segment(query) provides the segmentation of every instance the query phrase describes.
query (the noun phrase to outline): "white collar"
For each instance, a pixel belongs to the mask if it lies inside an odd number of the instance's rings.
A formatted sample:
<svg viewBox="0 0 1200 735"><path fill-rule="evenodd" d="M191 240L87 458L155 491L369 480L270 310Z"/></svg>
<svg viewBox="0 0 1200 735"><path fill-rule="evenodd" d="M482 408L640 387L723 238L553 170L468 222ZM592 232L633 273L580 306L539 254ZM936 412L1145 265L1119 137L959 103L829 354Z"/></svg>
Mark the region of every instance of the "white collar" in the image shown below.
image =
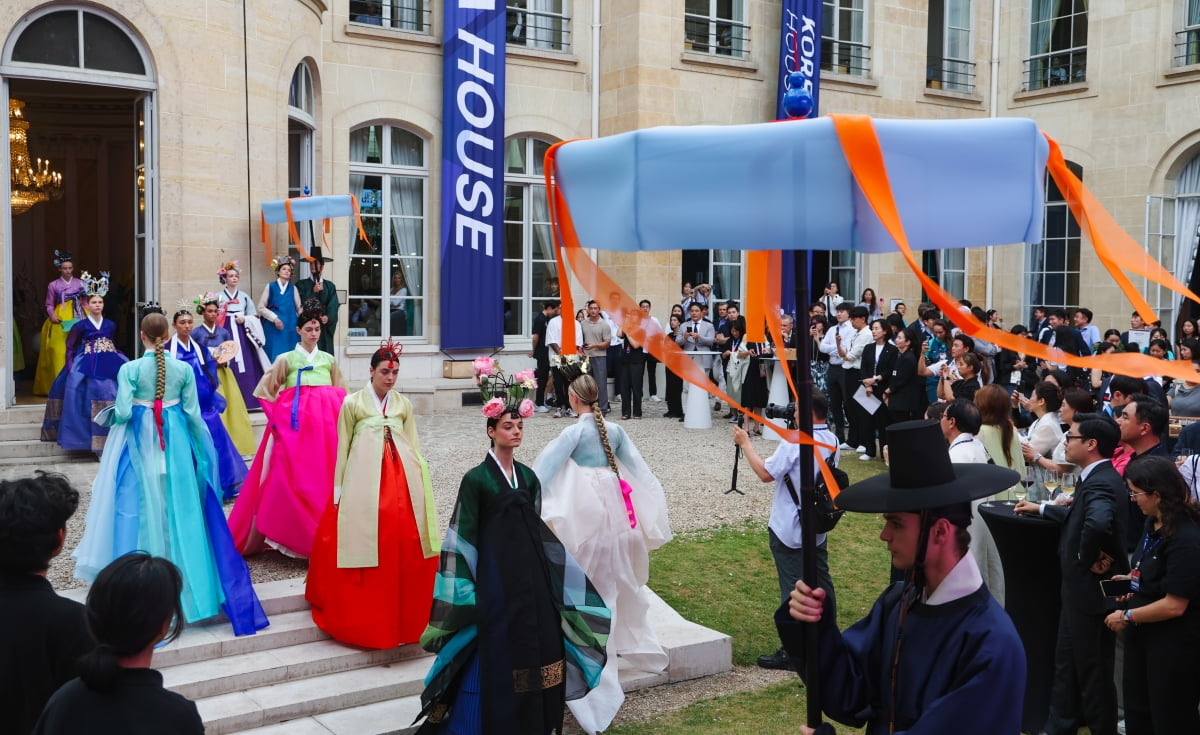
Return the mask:
<svg viewBox="0 0 1200 735"><path fill-rule="evenodd" d="M87 315L87 319L93 324L96 329L102 328L103 323L104 319L103 316L98 317L98 318L89 313Z"/></svg>
<svg viewBox="0 0 1200 735"><path fill-rule="evenodd" d="M202 322L198 327L205 329L210 335L215 334L215 329L218 327L215 323L211 328L206 324Z"/></svg>
<svg viewBox="0 0 1200 735"><path fill-rule="evenodd" d="M306 358L309 363L312 363L317 355L321 352L319 348L315 346L311 352L304 348L302 343L298 343L296 346L296 350L302 353Z"/></svg>
<svg viewBox="0 0 1200 735"><path fill-rule="evenodd" d="M284 281L283 279L277 278L276 283L279 287L281 293L286 290L287 287L291 285L290 280Z"/></svg>
<svg viewBox="0 0 1200 735"><path fill-rule="evenodd" d="M500 469L502 474L506 477L511 488L516 489L518 486L517 477L516 462L514 457L512 464L512 477L507 476L503 465L495 454L493 449L489 449L489 455Z"/></svg>
<svg viewBox="0 0 1200 735"><path fill-rule="evenodd" d="M69 285L73 284L75 280L73 276L69 279L63 279L60 274L59 280L63 282L68 285Z"/></svg>
<svg viewBox="0 0 1200 735"><path fill-rule="evenodd" d="M193 353L197 355L201 364L205 363L203 351L205 350L199 349L194 340L189 339L189 344L185 346L176 334L171 337L170 342L170 348L169 352L172 357L177 357L180 351Z"/></svg>
<svg viewBox="0 0 1200 735"><path fill-rule="evenodd" d="M967 432L960 432L960 434L950 443L949 448L953 448L961 444L970 443L976 440L975 435Z"/></svg>
<svg viewBox="0 0 1200 735"><path fill-rule="evenodd" d="M951 570L938 586L936 590L925 600L925 604L932 606L946 604L965 597L975 592L984 583L972 552L968 551Z"/></svg>
<svg viewBox="0 0 1200 735"><path fill-rule="evenodd" d="M391 394L391 391L386 392L382 400L378 395L372 386L368 384L367 390L373 399L376 406L382 415L386 416L387 412L387 404Z"/></svg>

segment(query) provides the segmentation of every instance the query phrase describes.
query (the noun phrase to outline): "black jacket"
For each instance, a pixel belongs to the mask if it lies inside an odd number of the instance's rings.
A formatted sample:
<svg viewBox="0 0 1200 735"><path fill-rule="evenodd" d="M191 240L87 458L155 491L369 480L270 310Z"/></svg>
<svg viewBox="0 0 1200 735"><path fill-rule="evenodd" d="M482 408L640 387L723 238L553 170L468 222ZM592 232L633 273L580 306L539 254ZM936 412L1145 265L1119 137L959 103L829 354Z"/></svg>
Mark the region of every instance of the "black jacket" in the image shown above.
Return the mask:
<svg viewBox="0 0 1200 735"><path fill-rule="evenodd" d="M1113 606L1101 593L1099 581L1112 575L1128 573L1130 567L1125 551L1125 540L1128 517L1125 506L1128 490L1122 479L1110 462L1104 462L1095 468L1075 491L1074 502L1069 506L1047 505L1044 510L1044 516L1063 525L1059 546L1060 565L1062 576L1062 607L1078 614L1100 615ZM1102 551L1113 558L1111 569L1104 575L1093 574L1090 569Z"/></svg>
<svg viewBox="0 0 1200 735"><path fill-rule="evenodd" d="M885 389L891 380L896 358L899 353L898 349L890 343L885 342L881 350L875 342L867 346L863 351L861 363L861 377L865 379L880 375L881 380L873 384L872 391L876 398L882 399Z"/></svg>
<svg viewBox="0 0 1200 735"><path fill-rule="evenodd" d="M888 410L894 412L920 412L924 407L926 398L925 387L925 379L917 374L918 360L917 354L912 348L903 353L897 352L890 379L887 387L890 391Z"/></svg>

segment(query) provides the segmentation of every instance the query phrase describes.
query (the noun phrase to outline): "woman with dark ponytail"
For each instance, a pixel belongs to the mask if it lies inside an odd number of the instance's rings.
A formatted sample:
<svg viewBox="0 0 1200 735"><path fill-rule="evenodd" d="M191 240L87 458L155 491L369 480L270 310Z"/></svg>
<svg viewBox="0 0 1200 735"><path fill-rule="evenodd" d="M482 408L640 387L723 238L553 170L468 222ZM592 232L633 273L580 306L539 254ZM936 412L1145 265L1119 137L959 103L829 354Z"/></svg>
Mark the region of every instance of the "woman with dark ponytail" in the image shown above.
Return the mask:
<svg viewBox="0 0 1200 735"><path fill-rule="evenodd" d="M668 658L648 620L649 602L646 586L649 569L648 553L672 538L663 488L621 426L606 423L599 406L597 384L590 374L577 376L568 387L569 402L580 418L545 447L533 465L543 489L540 515L589 577L613 614L613 628L607 644L607 661L599 686L582 699L568 703L579 724L589 734L607 729L624 698L618 675L618 656L637 669L653 673L664 671Z"/></svg>
<svg viewBox="0 0 1200 735"><path fill-rule="evenodd" d="M159 309L141 319L141 338L147 353L122 367L117 377L118 389L115 405L97 416L95 421L112 427L109 442L94 483L83 536L72 556L76 562L76 577L91 582L115 558L138 549L171 560L181 571L184 587L183 618L190 623L226 613L237 635L251 634L268 623L251 584L247 567L236 551L221 507L218 465L210 434L200 413L195 374L186 364L167 355L163 347L168 335L168 321Z"/></svg>
<svg viewBox="0 0 1200 735"><path fill-rule="evenodd" d="M164 688L162 675L150 666L155 645L174 640L182 632L184 613L180 601L183 584L180 572L169 560L134 551L115 560L100 572L87 595L86 623L98 646L80 661L79 677L62 686L49 700L33 732L37 735L73 735L77 733L144 735L202 735L204 727L194 702Z"/></svg>
<svg viewBox="0 0 1200 735"><path fill-rule="evenodd" d="M322 327L323 306L315 298L306 301L294 327L300 341L296 348L279 355L254 392L269 422L241 492L228 520L238 550L245 556L271 547L289 556L304 558L310 557L318 523L332 495L338 447L338 417L346 394L344 378L332 355L317 349Z"/></svg>

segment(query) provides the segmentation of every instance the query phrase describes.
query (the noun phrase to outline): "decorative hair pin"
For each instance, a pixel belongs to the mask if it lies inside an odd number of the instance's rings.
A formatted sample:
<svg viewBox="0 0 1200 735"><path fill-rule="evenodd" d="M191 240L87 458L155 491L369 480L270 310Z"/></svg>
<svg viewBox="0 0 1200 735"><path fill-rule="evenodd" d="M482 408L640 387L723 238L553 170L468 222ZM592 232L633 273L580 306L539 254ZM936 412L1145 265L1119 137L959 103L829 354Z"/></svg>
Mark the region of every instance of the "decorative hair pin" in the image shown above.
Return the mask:
<svg viewBox="0 0 1200 735"><path fill-rule="evenodd" d="M590 372L590 365L587 356L569 355L558 354L550 358L551 367L568 385L582 375Z"/></svg>
<svg viewBox="0 0 1200 735"><path fill-rule="evenodd" d="M209 292L201 294L186 305L194 308L197 314L203 314L205 307L209 304L219 304L219 300L215 293Z"/></svg>
<svg viewBox="0 0 1200 735"><path fill-rule="evenodd" d="M476 383L480 386L480 390L484 403L482 414L489 419L497 418L508 412L514 412L524 419L533 415L535 406L528 396L537 386L533 369L525 369L507 377L491 357L477 357L473 362Z"/></svg>
<svg viewBox="0 0 1200 735"><path fill-rule="evenodd" d="M165 316L165 313L158 301L150 301L143 304L140 308L140 314L141 318L153 313L161 314Z"/></svg>
<svg viewBox="0 0 1200 735"><path fill-rule="evenodd" d="M390 362L397 362L403 350L403 344L394 342L390 337L386 340L381 342L380 348L377 350L376 354L380 355L382 360Z"/></svg>
<svg viewBox="0 0 1200 735"><path fill-rule="evenodd" d="M74 257L69 251L56 249L54 252L54 256L53 263L56 268L60 267L65 262L74 262Z"/></svg>
<svg viewBox="0 0 1200 735"><path fill-rule="evenodd" d="M93 277L89 272L85 271L80 275L80 279L84 284L85 295L89 298L96 296L102 297L106 296L109 289L109 273L106 271L101 271L99 277Z"/></svg>
<svg viewBox="0 0 1200 735"><path fill-rule="evenodd" d="M240 271L239 261L235 260L224 263L217 272L219 279L222 284L225 284L228 271L233 270Z"/></svg>
<svg viewBox="0 0 1200 735"><path fill-rule="evenodd" d="M323 306L319 299L313 298L309 298L302 303L301 314L305 323L315 320L319 321L326 314Z"/></svg>
<svg viewBox="0 0 1200 735"><path fill-rule="evenodd" d="M289 255L283 255L272 259L271 264L274 270L277 272L285 265L289 265L295 268L296 260Z"/></svg>

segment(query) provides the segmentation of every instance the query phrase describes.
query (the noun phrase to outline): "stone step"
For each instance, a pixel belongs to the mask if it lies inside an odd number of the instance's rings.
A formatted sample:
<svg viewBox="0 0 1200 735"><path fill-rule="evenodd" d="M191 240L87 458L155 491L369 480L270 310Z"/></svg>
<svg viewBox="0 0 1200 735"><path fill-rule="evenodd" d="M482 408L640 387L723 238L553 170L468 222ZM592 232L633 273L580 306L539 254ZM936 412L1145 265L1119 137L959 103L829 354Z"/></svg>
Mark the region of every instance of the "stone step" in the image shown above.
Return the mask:
<svg viewBox="0 0 1200 735"><path fill-rule="evenodd" d="M247 690L198 699L196 703L208 735L220 735L323 714L419 694L423 688L423 680L432 659L429 656L278 683Z"/></svg>
<svg viewBox="0 0 1200 735"><path fill-rule="evenodd" d="M0 424L22 424L35 423L40 424L44 416L45 407L43 398L43 403L39 404L14 406L0 410Z"/></svg>
<svg viewBox="0 0 1200 735"><path fill-rule="evenodd" d="M0 442L4 442L18 440L36 440L40 439L41 426L41 420L35 422L9 423L0 423Z"/></svg>
<svg viewBox="0 0 1200 735"><path fill-rule="evenodd" d="M56 461L60 459L76 459L93 453L85 451L79 452L70 452L62 450L55 442L44 442L35 437L30 439L11 440L0 442L0 459L19 459L36 460L52 458Z"/></svg>
<svg viewBox="0 0 1200 735"><path fill-rule="evenodd" d="M219 658L161 668L165 686L193 700L345 671L399 662L410 659L429 657L428 653L416 645L401 646L393 649L367 649L346 645L333 640L319 640L311 642L232 655L223 655Z"/></svg>
<svg viewBox="0 0 1200 735"><path fill-rule="evenodd" d="M415 731L416 727L410 725L421 711L420 695L379 702L246 730L238 731L238 735L405 735Z"/></svg>

